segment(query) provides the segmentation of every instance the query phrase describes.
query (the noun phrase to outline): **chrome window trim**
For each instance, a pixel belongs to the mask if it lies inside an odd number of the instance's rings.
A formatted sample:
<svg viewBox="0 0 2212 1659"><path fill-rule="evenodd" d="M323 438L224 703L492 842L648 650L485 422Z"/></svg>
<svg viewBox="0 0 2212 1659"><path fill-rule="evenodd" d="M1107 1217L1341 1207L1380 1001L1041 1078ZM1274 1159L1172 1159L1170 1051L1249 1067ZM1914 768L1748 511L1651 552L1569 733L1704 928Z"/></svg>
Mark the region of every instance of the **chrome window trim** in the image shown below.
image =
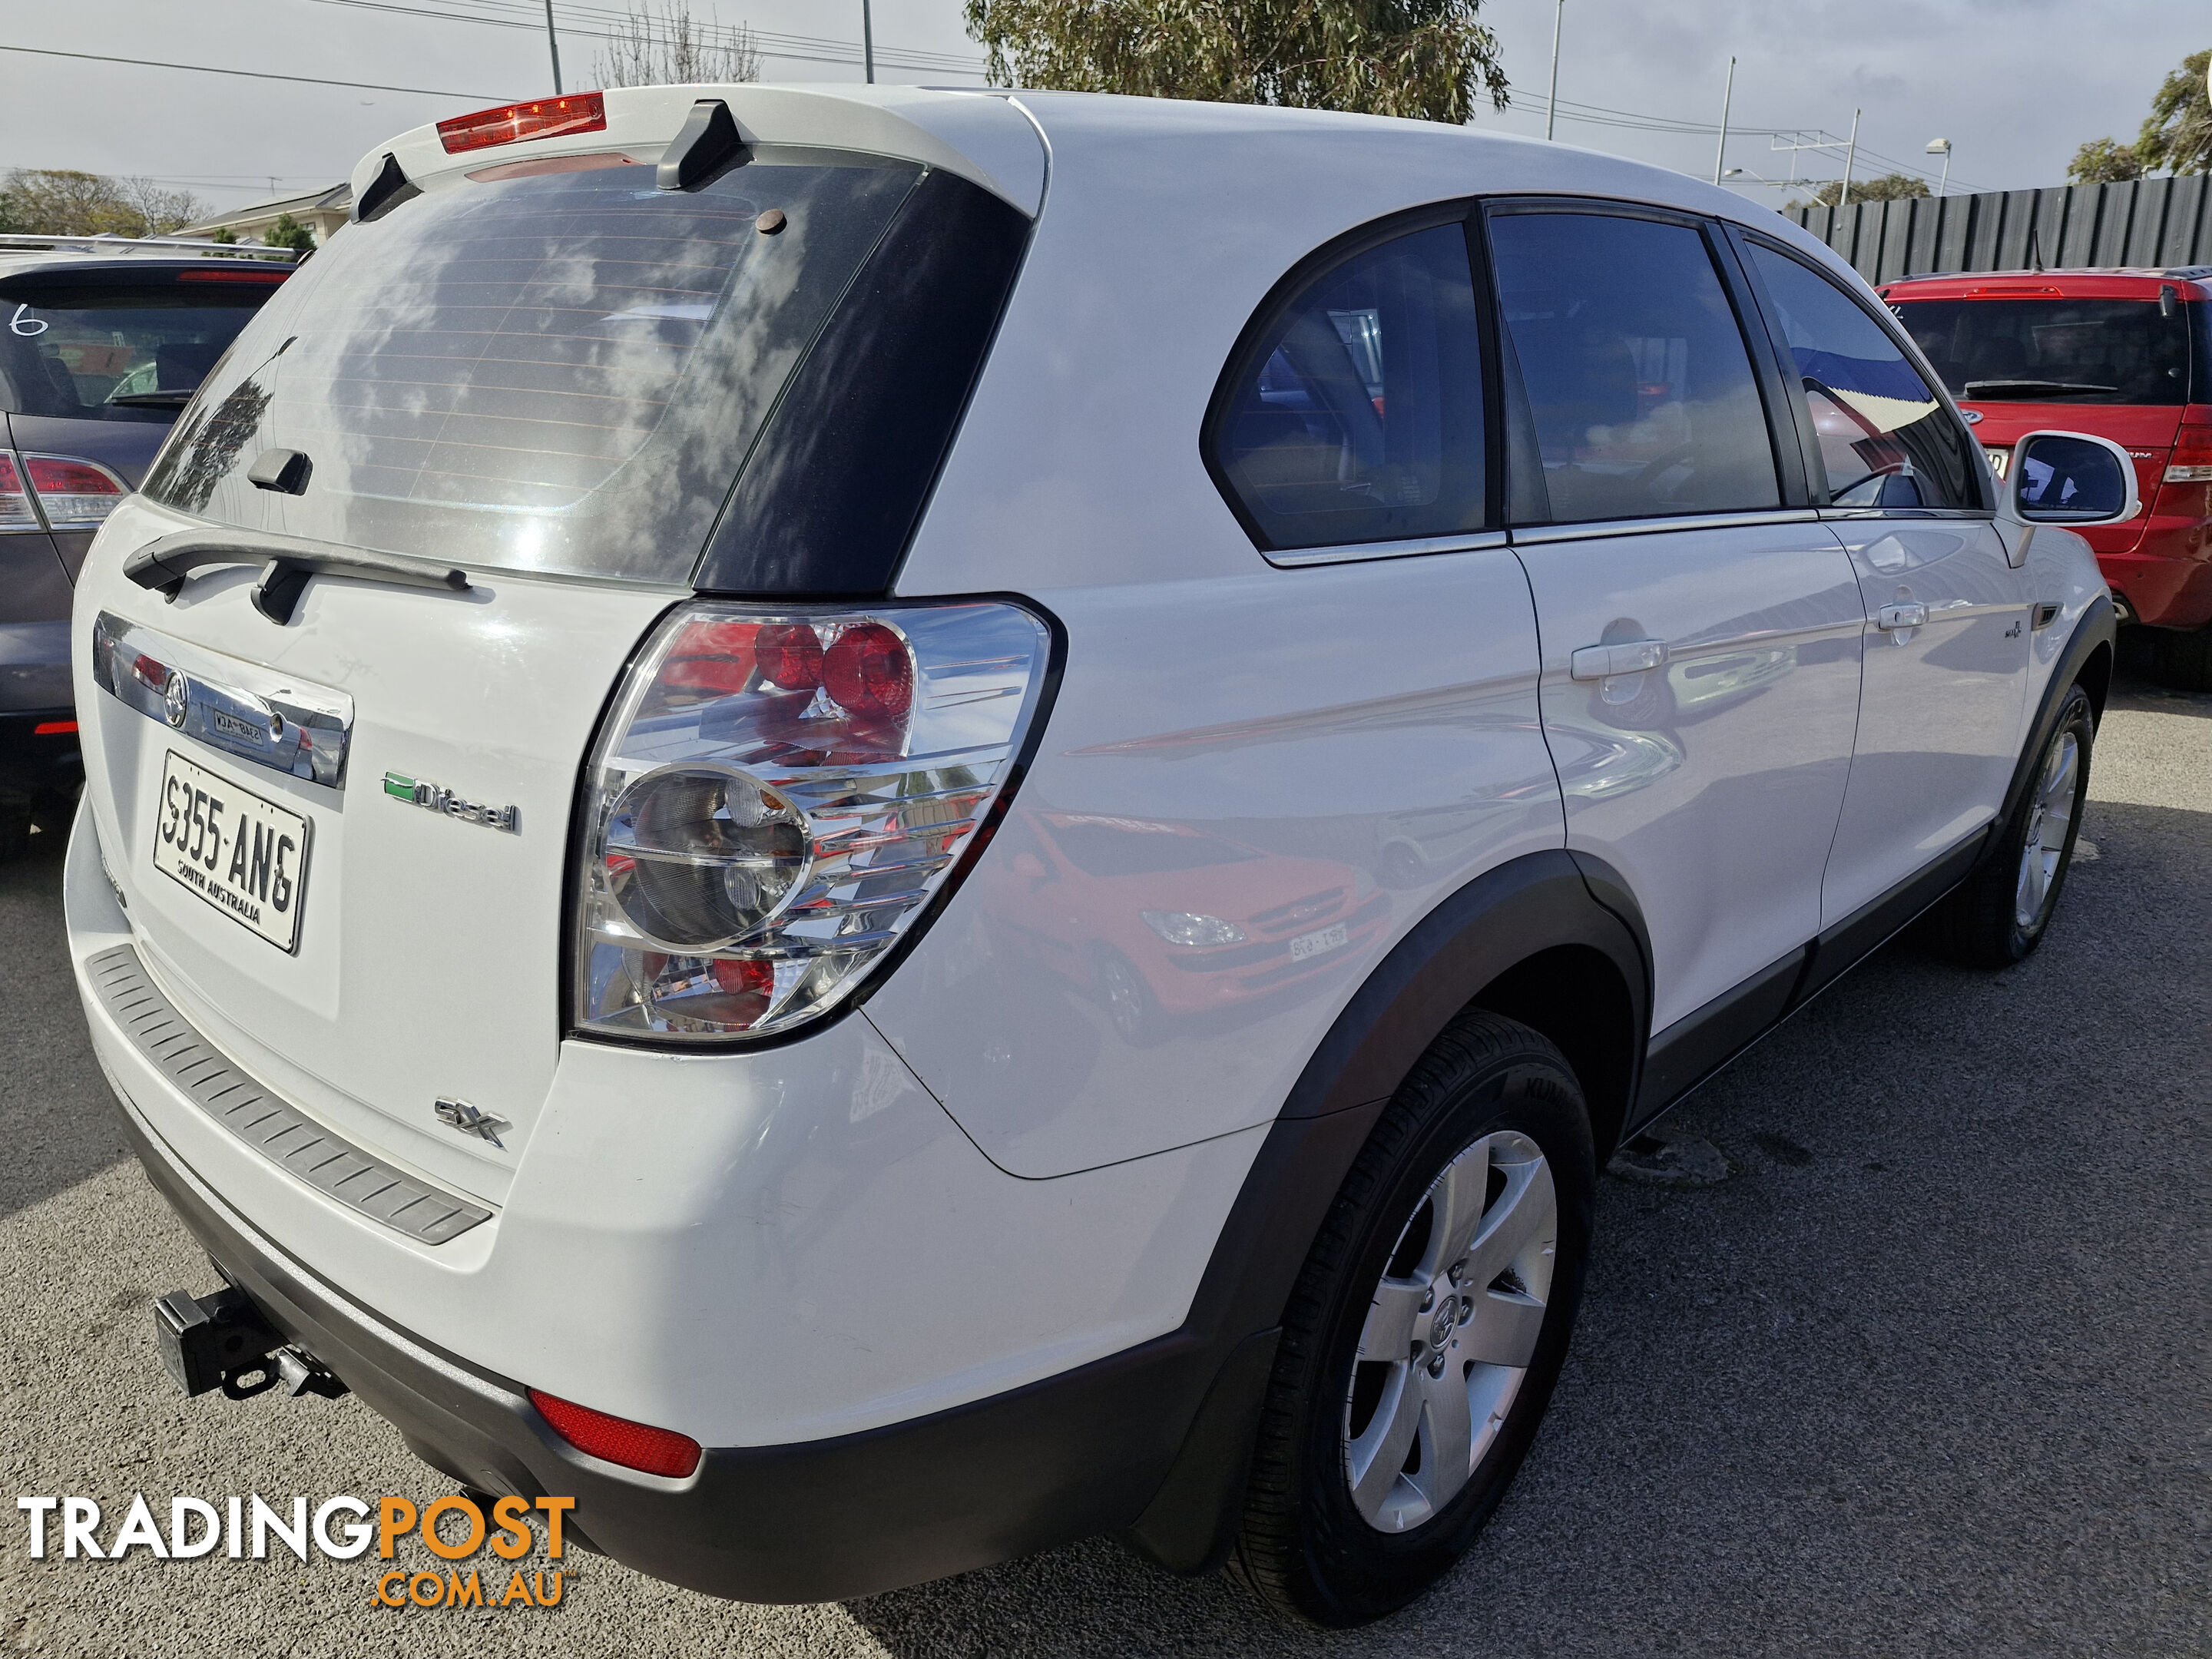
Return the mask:
<svg viewBox="0 0 2212 1659"><path fill-rule="evenodd" d="M1899 522L1943 520L1966 520L1994 521L1997 515L1993 508L1887 507L1841 507L1830 506L1816 509L1819 518L1827 521L1868 521L1882 520Z"/></svg>
<svg viewBox="0 0 2212 1659"><path fill-rule="evenodd" d="M1507 532L1492 530L1425 538L1344 544L1309 549L1261 550L1269 563L1281 568L1498 549L1509 545Z"/></svg>
<svg viewBox="0 0 2212 1659"><path fill-rule="evenodd" d="M1589 538L1621 537L1675 532L1817 522L1821 516L1820 509L1803 507L1752 510L1734 513L1643 518L1514 527L1510 532L1513 545L1537 545Z"/></svg>
<svg viewBox="0 0 2212 1659"><path fill-rule="evenodd" d="M116 702L229 757L342 791L355 708L350 696L258 665L231 659L102 611L95 620L91 644L93 678ZM141 657L152 659L166 671L162 685L153 685L134 665Z"/></svg>

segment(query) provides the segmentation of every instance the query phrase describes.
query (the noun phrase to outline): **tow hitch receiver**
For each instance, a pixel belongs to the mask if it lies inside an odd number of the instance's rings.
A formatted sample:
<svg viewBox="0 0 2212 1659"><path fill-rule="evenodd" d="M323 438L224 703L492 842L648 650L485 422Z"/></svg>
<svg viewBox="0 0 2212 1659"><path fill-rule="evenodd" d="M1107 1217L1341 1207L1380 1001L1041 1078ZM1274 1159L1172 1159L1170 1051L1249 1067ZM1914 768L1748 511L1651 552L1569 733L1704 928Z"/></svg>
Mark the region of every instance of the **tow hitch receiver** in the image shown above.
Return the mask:
<svg viewBox="0 0 2212 1659"><path fill-rule="evenodd" d="M153 1304L155 1331L166 1368L189 1397L220 1389L228 1398L243 1401L284 1382L295 1396L311 1392L333 1399L348 1392L344 1384L307 1352L288 1344L244 1292L229 1286L200 1298L181 1290L161 1297Z"/></svg>

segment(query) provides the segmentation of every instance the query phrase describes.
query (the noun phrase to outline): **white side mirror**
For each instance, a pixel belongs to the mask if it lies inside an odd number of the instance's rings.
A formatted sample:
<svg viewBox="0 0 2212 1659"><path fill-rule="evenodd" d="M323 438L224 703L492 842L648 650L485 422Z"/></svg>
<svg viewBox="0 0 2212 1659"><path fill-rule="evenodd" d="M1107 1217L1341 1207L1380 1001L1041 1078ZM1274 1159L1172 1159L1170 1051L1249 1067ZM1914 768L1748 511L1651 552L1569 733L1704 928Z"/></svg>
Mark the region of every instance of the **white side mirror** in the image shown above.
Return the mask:
<svg viewBox="0 0 2212 1659"><path fill-rule="evenodd" d="M2002 482L2002 513L2027 525L2053 524L2074 527L2126 522L2142 511L2134 463L2125 449L2106 438L2075 432L2043 429L2027 435L2014 446Z"/></svg>

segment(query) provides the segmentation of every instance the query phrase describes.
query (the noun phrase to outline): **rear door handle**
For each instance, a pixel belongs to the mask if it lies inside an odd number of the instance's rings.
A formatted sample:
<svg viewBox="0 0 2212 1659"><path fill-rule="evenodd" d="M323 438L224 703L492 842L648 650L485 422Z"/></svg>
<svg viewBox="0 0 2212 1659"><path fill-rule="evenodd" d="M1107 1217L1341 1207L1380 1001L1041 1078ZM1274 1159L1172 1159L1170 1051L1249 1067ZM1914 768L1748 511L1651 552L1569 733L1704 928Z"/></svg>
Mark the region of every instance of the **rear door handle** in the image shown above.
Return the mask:
<svg viewBox="0 0 2212 1659"><path fill-rule="evenodd" d="M1576 681L1591 681L1641 672L1662 666L1668 659L1668 647L1663 641L1647 639L1619 643L1596 645L1576 649L1571 655L1571 677Z"/></svg>
<svg viewBox="0 0 2212 1659"><path fill-rule="evenodd" d="M1928 618L1927 605L1918 603L1889 605L1879 610L1876 619L1878 629L1886 631L1917 628L1926 624Z"/></svg>

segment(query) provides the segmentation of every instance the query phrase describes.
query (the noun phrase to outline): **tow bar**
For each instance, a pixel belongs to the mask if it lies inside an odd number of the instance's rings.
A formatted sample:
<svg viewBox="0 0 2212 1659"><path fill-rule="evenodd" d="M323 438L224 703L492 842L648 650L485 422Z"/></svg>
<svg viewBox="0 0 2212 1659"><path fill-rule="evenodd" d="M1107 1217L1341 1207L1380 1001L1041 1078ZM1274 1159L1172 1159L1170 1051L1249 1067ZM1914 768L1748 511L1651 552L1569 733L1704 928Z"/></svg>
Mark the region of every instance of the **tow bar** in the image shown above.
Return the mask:
<svg viewBox="0 0 2212 1659"><path fill-rule="evenodd" d="M166 1368L189 1397L220 1389L228 1399L244 1401L283 1382L294 1397L311 1393L333 1400L349 1392L345 1384L306 1351L287 1341L244 1292L228 1285L200 1298L181 1290L156 1299L153 1306L155 1333Z"/></svg>

